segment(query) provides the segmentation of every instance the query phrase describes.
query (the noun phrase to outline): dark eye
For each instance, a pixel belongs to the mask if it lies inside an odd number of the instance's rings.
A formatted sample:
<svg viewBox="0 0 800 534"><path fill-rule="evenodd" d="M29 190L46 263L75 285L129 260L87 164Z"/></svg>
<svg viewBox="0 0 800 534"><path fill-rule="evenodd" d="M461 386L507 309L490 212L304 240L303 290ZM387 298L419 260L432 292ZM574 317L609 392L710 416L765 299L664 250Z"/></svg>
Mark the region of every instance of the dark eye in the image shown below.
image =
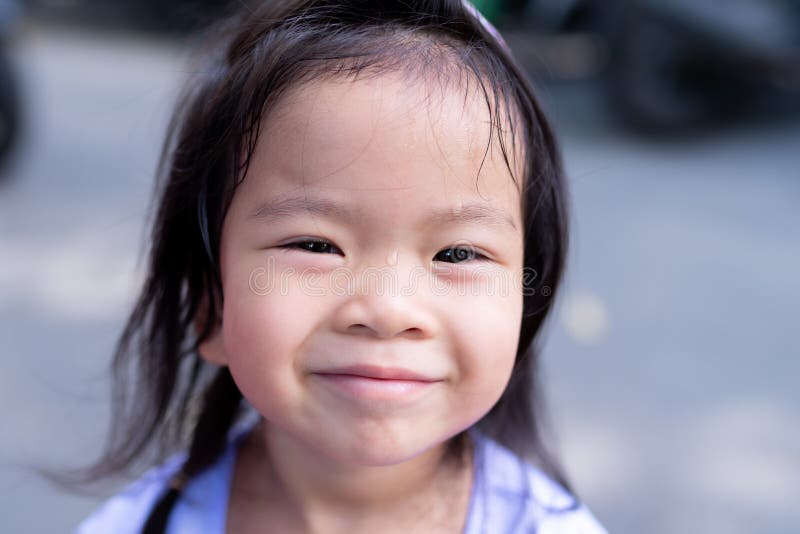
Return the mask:
<svg viewBox="0 0 800 534"><path fill-rule="evenodd" d="M339 249L329 242L321 240L307 240L286 244L281 246L281 248L290 249L297 249L313 253L319 253L323 254L341 252Z"/></svg>
<svg viewBox="0 0 800 534"><path fill-rule="evenodd" d="M442 261L452 263L458 263L478 259L486 259L486 257L471 248L463 247L450 247L439 252L434 259L436 261Z"/></svg>

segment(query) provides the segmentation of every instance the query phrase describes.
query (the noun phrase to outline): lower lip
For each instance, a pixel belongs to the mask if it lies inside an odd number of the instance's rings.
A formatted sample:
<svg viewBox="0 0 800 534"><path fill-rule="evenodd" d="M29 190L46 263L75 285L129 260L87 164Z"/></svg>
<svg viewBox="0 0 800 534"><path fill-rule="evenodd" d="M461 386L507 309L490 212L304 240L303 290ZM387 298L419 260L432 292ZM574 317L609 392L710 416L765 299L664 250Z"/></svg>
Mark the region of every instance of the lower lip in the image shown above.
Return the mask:
<svg viewBox="0 0 800 534"><path fill-rule="evenodd" d="M428 381L397 379L380 379L354 375L340 374L315 374L315 376L336 393L352 399L397 401L410 400L432 388L438 381Z"/></svg>

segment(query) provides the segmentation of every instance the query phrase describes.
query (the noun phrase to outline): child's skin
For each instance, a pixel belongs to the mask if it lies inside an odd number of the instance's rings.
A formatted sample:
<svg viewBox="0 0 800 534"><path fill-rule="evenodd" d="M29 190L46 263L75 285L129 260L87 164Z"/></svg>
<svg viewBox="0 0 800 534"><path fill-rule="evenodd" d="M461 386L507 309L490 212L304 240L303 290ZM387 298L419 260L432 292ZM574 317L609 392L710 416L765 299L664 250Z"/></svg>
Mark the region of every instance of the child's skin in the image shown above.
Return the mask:
<svg viewBox="0 0 800 534"><path fill-rule="evenodd" d="M384 74L352 81L341 79L313 82L290 91L266 119L248 175L235 194L222 229L220 265L224 296L221 327L199 348L204 359L228 366L241 392L265 419L244 443L237 460L227 521L227 532L458 532L464 527L472 478L471 463L446 460L445 442L480 419L500 397L511 374L521 325L523 244L520 196L495 139L477 178L489 137L488 109L473 79L469 91L455 83L408 81L401 74ZM285 194L327 199L346 210L350 220L306 212L273 216L259 207ZM356 294L330 291L328 273L346 268L355 281L367 268L393 274L401 290L379 292L363 285ZM493 209L497 220L425 221L431 209L453 214L472 202ZM294 268L285 293L278 286L266 295L253 289L253 275L271 262L276 275ZM369 372L403 369L419 374L424 381L384 381L348 376L356 365L371 366ZM448 248L469 246L488 258L448 259ZM311 239L327 241L332 247L307 249L285 245ZM314 267L319 275L306 281L314 290L301 286L301 271ZM474 282L504 279L492 289Z"/></svg>

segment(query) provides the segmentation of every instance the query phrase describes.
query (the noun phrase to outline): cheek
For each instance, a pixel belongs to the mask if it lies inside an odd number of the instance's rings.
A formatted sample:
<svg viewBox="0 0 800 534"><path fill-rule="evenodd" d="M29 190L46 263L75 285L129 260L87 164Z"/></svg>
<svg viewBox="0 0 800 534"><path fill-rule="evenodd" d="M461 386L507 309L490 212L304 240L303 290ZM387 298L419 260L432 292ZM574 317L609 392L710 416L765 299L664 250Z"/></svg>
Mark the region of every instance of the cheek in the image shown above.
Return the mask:
<svg viewBox="0 0 800 534"><path fill-rule="evenodd" d="M298 319L309 316L309 311L314 309L308 301L310 297L300 290L295 276L281 265L270 261L265 262L256 256L229 269L225 279L225 297L223 315L223 330L228 356L234 360L249 357L287 353L290 346L297 343L298 337L302 337L301 326L306 323Z"/></svg>
<svg viewBox="0 0 800 534"><path fill-rule="evenodd" d="M228 300L225 302L223 330L225 349L232 367L243 365L253 365L260 362L267 364L279 355L287 352L294 334L291 330L293 323L292 319L294 315L291 304L272 297L255 296ZM276 332L283 332L283 336L277 336Z"/></svg>
<svg viewBox="0 0 800 534"><path fill-rule="evenodd" d="M455 301L452 310L454 320L453 327L457 332L454 338L458 340L459 367L462 383L466 389L480 396L499 398L507 383L513 367L518 345L522 311L522 294L512 291L505 294L499 293L461 298L462 302Z"/></svg>
<svg viewBox="0 0 800 534"><path fill-rule="evenodd" d="M315 307L308 301L314 297L305 295L294 286L276 287L270 291L263 291L263 286L254 288L247 271L229 277L225 289L225 300L223 314L223 342L231 372L248 400L256 405L261 404L260 397L282 392L294 382L292 378L296 373L303 344L307 336Z"/></svg>

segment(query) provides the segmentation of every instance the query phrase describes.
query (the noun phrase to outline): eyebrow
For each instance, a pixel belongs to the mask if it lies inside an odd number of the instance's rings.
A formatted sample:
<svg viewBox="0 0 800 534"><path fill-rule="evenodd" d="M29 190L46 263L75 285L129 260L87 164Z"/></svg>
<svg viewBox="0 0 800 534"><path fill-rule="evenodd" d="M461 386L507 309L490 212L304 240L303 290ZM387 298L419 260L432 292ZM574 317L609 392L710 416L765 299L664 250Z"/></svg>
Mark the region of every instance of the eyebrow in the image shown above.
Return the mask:
<svg viewBox="0 0 800 534"><path fill-rule="evenodd" d="M284 195L259 203L248 218L262 223L275 221L299 215L311 215L353 223L358 219L363 218L363 210L347 207L329 199L308 196ZM424 218L425 222L437 225L442 225L450 223L474 224L484 224L499 227L508 227L515 232L519 231L513 218L507 212L491 205L483 203L465 203L460 206L449 208L440 208L429 211Z"/></svg>

